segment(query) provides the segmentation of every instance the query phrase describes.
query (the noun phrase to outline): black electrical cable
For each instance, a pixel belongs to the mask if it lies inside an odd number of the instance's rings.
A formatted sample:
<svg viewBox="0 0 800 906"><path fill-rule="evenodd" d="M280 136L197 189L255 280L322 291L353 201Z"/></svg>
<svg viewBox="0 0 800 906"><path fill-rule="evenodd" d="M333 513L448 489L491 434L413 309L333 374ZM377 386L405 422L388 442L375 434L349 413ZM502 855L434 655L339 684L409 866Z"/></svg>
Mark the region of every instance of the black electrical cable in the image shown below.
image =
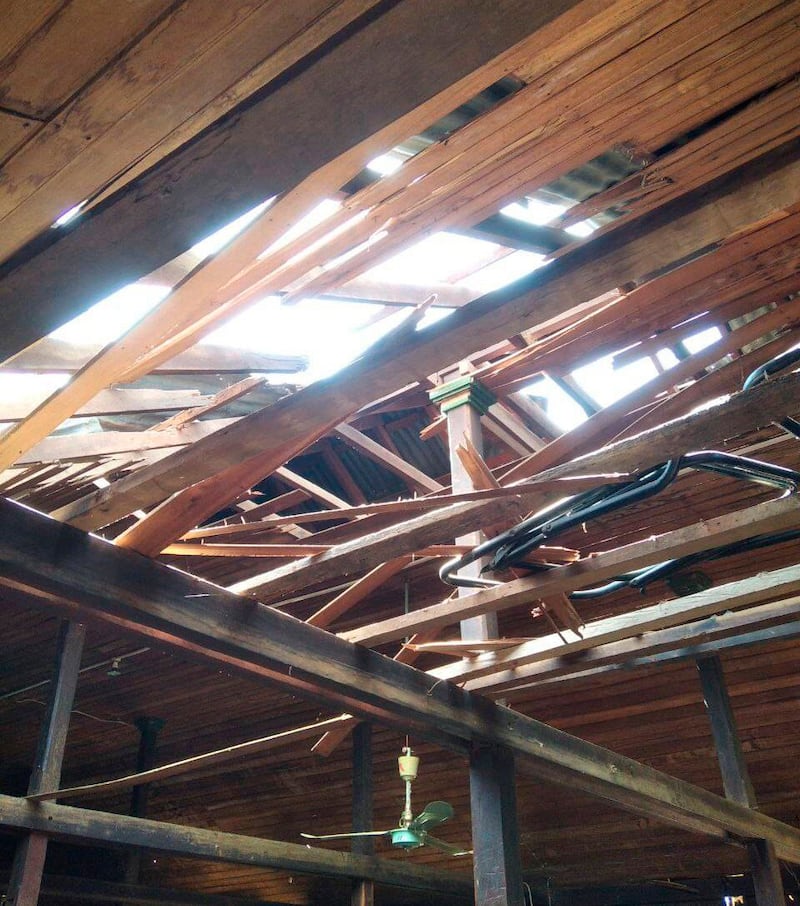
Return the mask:
<svg viewBox="0 0 800 906"><path fill-rule="evenodd" d="M562 501L530 517L511 529L479 545L472 550L444 564L439 575L446 583L461 587L485 588L503 584L486 578L458 576L459 571L477 560L491 558L481 572L497 571L513 567L535 571L551 569L547 564L531 564L524 562L525 556L548 541L576 526L646 499L664 490L686 468L715 473L780 489L786 494L796 494L800 485L800 472L761 461L717 451L697 451L661 464L622 484L603 485ZM620 575L601 586L573 592L569 597L576 600L597 597L627 587L643 590L652 582L666 578L689 565L800 538L800 529L749 539ZM780 371L800 361L800 346L781 354L753 371L744 382L743 389L748 390ZM788 431L800 439L800 422L788 417L779 423Z"/></svg>
<svg viewBox="0 0 800 906"><path fill-rule="evenodd" d="M490 558L483 571L497 571L513 567L532 570L549 568L541 565L533 566L524 562L524 557L532 551L574 527L649 498L665 489L686 469L706 471L775 488L787 494L795 494L800 486L800 472L758 460L717 451L698 451L659 465L622 484L603 485L568 499L530 517L511 529L487 541L443 566L439 576L449 584L464 587L492 587L503 583L480 577L460 577L457 572L469 564L483 558ZM595 597L626 587L643 588L651 582L667 576L691 563L724 555L721 548L619 576L602 586L572 593L575 599Z"/></svg>

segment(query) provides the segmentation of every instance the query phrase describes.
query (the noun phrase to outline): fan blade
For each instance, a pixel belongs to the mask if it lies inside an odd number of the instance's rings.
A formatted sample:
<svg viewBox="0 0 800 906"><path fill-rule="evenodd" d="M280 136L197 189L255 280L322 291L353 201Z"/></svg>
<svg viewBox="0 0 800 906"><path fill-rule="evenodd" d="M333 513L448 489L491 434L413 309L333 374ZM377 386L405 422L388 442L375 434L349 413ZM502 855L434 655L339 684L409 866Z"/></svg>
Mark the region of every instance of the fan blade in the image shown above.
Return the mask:
<svg viewBox="0 0 800 906"><path fill-rule="evenodd" d="M380 836L384 836L390 833L390 831L368 831L366 832L356 832L320 835L310 834L301 832L300 836L307 839L324 840L329 840L350 838L357 837Z"/></svg>
<svg viewBox="0 0 800 906"><path fill-rule="evenodd" d="M452 856L464 856L472 854L473 850L464 850L458 847L434 837L429 834L425 834L424 841L424 845L430 845L438 849L443 851Z"/></svg>
<svg viewBox="0 0 800 906"><path fill-rule="evenodd" d="M414 818L410 825L411 829L417 831L424 831L442 824L453 816L453 808L449 803L441 801L435 801L427 804L422 812Z"/></svg>

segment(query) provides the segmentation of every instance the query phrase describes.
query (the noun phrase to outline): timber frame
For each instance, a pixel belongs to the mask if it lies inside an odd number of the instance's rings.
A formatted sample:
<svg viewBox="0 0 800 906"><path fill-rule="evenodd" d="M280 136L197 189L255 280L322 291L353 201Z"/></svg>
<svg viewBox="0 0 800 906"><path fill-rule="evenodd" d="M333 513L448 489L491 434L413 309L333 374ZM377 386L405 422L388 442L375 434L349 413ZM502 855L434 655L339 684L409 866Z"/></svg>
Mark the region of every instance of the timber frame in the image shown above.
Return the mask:
<svg viewBox="0 0 800 906"><path fill-rule="evenodd" d="M677 890L696 906L739 895L759 906L782 906L800 890L800 785L791 766L800 753L793 708L800 689L800 501L800 394L800 0L300 0L296 3L143 0L111 15L102 4L49 0L8 14L8 46L0 47L0 251L0 467L0 600L8 628L0 647L0 718L8 750L0 761L0 869L9 906L85 901L227 906L423 904L431 893L453 905L662 903ZM475 556L456 592L439 579L441 565L568 497L633 483L651 470L702 449L760 460L784 470L788 491L715 473L684 474L656 497L554 534L503 568ZM396 827L397 751L411 744L424 758L414 795L456 803L445 846L401 854L368 838L303 846L299 834ZM359 331L382 336L331 376L307 384L304 342L350 314ZM131 290L164 292L122 335L73 343L52 331L116 317ZM638 591L633 583L590 597L599 584L681 557L690 564ZM214 331L241 318L257 351L227 346ZM207 255L200 240L244 214L236 232ZM277 335L283 314L298 313L297 349Z"/></svg>

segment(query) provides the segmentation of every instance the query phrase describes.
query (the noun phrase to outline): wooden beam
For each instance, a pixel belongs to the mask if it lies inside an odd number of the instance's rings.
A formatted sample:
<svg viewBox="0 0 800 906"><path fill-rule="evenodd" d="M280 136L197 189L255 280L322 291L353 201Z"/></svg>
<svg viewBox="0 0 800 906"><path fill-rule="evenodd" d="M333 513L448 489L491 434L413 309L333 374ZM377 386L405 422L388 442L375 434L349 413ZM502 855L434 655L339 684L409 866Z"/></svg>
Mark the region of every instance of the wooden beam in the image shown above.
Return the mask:
<svg viewBox="0 0 800 906"><path fill-rule="evenodd" d="M347 632L343 636L351 641L371 645L402 638L410 632L446 626L469 615L502 610L515 606L533 604L538 600L600 583L624 572L770 532L796 527L800 521L800 501L791 497L769 502L626 545L535 576L515 580L493 588L478 591L454 607L451 599L417 610L410 614L392 618ZM453 679L497 671L503 664L520 665L528 660L535 660L556 642L553 637L527 643L511 651L482 656L480 665L467 663L447 666L434 671L439 676ZM582 638L569 644L577 649L590 646L591 632L587 626Z"/></svg>
<svg viewBox="0 0 800 906"><path fill-rule="evenodd" d="M460 895L468 894L472 886L470 880L461 875L400 862L241 835L48 803L31 803L15 797L0 794L0 825L35 832L71 842L131 846L195 858L339 878L368 878L383 884Z"/></svg>
<svg viewBox="0 0 800 906"><path fill-rule="evenodd" d="M550 482L546 480L524 483L516 486L455 494L442 494L437 496L412 498L388 502L345 507L333 510L321 510L263 519L263 527L255 517L251 523L231 522L232 518L186 532L182 540L192 540L221 535L234 535L269 529L283 525L336 521L351 521L363 516L384 516L388 515L409 516L442 508L453 503L484 501L525 495L528 489L537 494L547 490L557 490L560 495L572 492L576 489L594 486L600 481L624 480L625 476L608 474L603 476L572 476Z"/></svg>
<svg viewBox="0 0 800 906"><path fill-rule="evenodd" d="M700 682L713 736L726 797L750 808L757 808L757 800L747 767L721 663L717 655L698 658L697 665Z"/></svg>
<svg viewBox="0 0 800 906"><path fill-rule="evenodd" d="M795 160L796 147L788 151L755 164L720 182L594 242L588 242L542 270L507 287L487 295L451 315L446 322L395 339L390 356L362 360L349 371L350 402L354 408L340 404L336 410L355 409L424 375L474 351L476 345L504 339L534 322L551 318L629 279L636 279L691 255L714 248L733 231L791 208L797 199L800 182L800 161ZM94 528L104 517L83 515L93 509L111 509L110 497L120 516L161 499L168 490L176 490L226 467L244 455L240 445L257 442L263 453L263 434L254 421L243 428L241 442L199 446L161 467L158 476L146 469L117 483L102 495L77 502L69 511L82 527ZM327 383L322 388L307 388L307 395L295 394L290 409L304 408L307 429L311 405L318 406L315 424L321 434L328 428L327 414L335 414ZM270 428L284 444L284 432L275 431L276 418L286 413L280 402L271 408ZM136 502L122 495L132 482L137 485ZM172 507L189 514L184 501L176 501ZM182 527L170 540L192 527L191 523ZM349 414L343 410L336 424Z"/></svg>
<svg viewBox="0 0 800 906"><path fill-rule="evenodd" d="M307 358L302 356L267 354L221 346L203 344L181 353L153 370L155 374L230 373L295 373L307 367ZM46 336L10 361L0 364L0 372L47 373L60 373L73 374L82 368L102 351L103 347L98 345L78 345Z"/></svg>
<svg viewBox="0 0 800 906"><path fill-rule="evenodd" d="M412 557L402 557L379 565L355 582L348 588L341 592L325 605L309 617L306 621L309 625L326 628L342 615L364 599L389 578L399 572L411 561Z"/></svg>
<svg viewBox="0 0 800 906"><path fill-rule="evenodd" d="M399 326L371 347L363 356L330 379L304 388L272 405L244 417L245 429L223 431L212 444L195 444L179 453L163 469L141 469L98 494L94 494L59 512L59 517L87 526L105 524L142 506L162 499L171 491L181 491L119 537L118 543L153 555L283 465L369 401L374 395L375 370L383 371L384 380L393 373L386 362L386 350L402 343L403 337L412 333L423 312L415 309Z"/></svg>
<svg viewBox="0 0 800 906"><path fill-rule="evenodd" d="M699 658L697 664L701 685L710 723L726 797L731 800L750 808L757 808L757 799L749 774L720 659L715 655ZM779 862L769 841L761 840L750 840L747 846L757 906L785 906L786 901Z"/></svg>
<svg viewBox="0 0 800 906"><path fill-rule="evenodd" d="M140 413L178 411L204 405L210 401L211 397L201 395L197 390L119 389L103 390L74 414L78 417L101 416ZM21 420L48 396L45 392L19 390L13 397L0 400L0 422L9 422Z"/></svg>
<svg viewBox="0 0 800 906"><path fill-rule="evenodd" d="M291 70L291 78L277 79L254 100L161 162L76 222L70 230L57 231L19 252L0 287L0 304L12 329L5 332L0 348L0 360L17 352L110 293L178 256L202 237L271 196L284 192L339 155L349 154L347 169L333 185L321 186L320 197L335 190L376 155L425 128L522 62L498 56L573 6L572 0L559 0L536 6L513 0L451 0L437 5L434 28L418 29L418 22L432 20L425 0L406 0L367 10ZM369 99L361 97L363 84L371 85ZM581 13L564 27L574 27L584 18ZM74 261L84 262L77 278ZM355 104L359 115L346 115ZM359 146L370 135L375 142ZM373 48L384 47L378 59ZM409 45L407 35L417 35Z"/></svg>
<svg viewBox="0 0 800 906"><path fill-rule="evenodd" d="M470 759L470 788L475 906L525 906L520 851L519 831L517 821L514 755L507 749L485 746L475 748Z"/></svg>
<svg viewBox="0 0 800 906"><path fill-rule="evenodd" d="M179 428L198 419L204 415L208 415L239 399L254 389L264 386L266 380L262 377L252 376L227 387L215 394L212 398L197 406L176 414L154 426L152 430L161 431L172 428Z"/></svg>
<svg viewBox="0 0 800 906"><path fill-rule="evenodd" d="M372 763L372 726L368 723L361 723L353 729L352 794L352 831L357 832L373 830L373 808L374 786ZM368 879L357 879L353 882L351 901L352 906L374 906L374 883ZM374 837L357 837L352 840L352 852L370 856L374 854Z"/></svg>
<svg viewBox="0 0 800 906"><path fill-rule="evenodd" d="M573 790L599 796L625 808L726 840L758 838L772 840L780 858L800 862L800 831L621 756L470 694L445 681L431 684L431 677L268 608L42 516L9 501L0 501L0 552L4 565L0 584L50 608L73 611L180 650L302 694L333 703L356 714L390 722L463 752L474 740L503 745L542 780L570 786ZM102 816L51 804L33 804L1 796L0 819L7 825L73 836L89 833L109 833L108 840L175 850L177 836L185 850L188 840L195 854L238 859L240 841L215 832L178 830L142 819ZM281 843L281 864L297 859L297 866L322 866L313 850ZM243 844L254 864L267 864L277 854L260 840ZM369 877L370 872L351 862L341 873ZM356 857L326 852L340 864Z"/></svg>
<svg viewBox="0 0 800 906"><path fill-rule="evenodd" d="M782 330L795 323L800 316L800 302L789 303L752 320L738 329L730 332L694 355L689 356L674 367L666 371L592 415L585 421L505 472L501 479L504 484L528 477L608 442L623 431L637 418L635 411L659 395L692 378L731 353L773 331Z"/></svg>
<svg viewBox="0 0 800 906"><path fill-rule="evenodd" d="M213 419L176 428L169 428L162 431L151 430L137 431L101 431L53 436L43 439L17 459L19 465L43 462L62 462L99 459L103 457L127 453L138 453L148 450L165 450L169 448L183 448L234 424L237 419Z"/></svg>
<svg viewBox="0 0 800 906"><path fill-rule="evenodd" d="M362 432L343 422L335 428L335 432L346 442L367 457L392 472L398 475L413 487L417 487L425 493L436 493L444 490L443 486L435 480Z"/></svg>
<svg viewBox="0 0 800 906"><path fill-rule="evenodd" d="M36 758L28 788L29 795L58 786L68 730L80 669L85 637L85 627L79 623L64 621L60 627L54 675L49 692L47 710L40 734ZM38 902L48 842L47 835L37 832L29 832L16 846L7 893L8 900L16 906L35 906Z"/></svg>
<svg viewBox="0 0 800 906"><path fill-rule="evenodd" d="M638 436L617 443L540 474L536 480L546 480L578 474L599 474L611 472L636 472L695 449L724 448L729 439L795 413L795 399L800 383L800 375L787 375L750 391L738 393L714 408L687 416ZM313 583L365 570L375 563L408 553L421 546L440 541L468 527L477 528L507 519L513 521L517 512L521 518L532 509L542 507L564 494L548 491L535 498L535 481L526 493L527 506L510 504L502 498L489 503L467 503L450 506L342 544L317 558L289 565L238 584L237 591L257 594L266 601Z"/></svg>
<svg viewBox="0 0 800 906"><path fill-rule="evenodd" d="M335 509L343 508L348 506L348 502L339 497L331 492L294 471L283 466L275 469L275 474L288 484L299 490L303 491L310 497Z"/></svg>
<svg viewBox="0 0 800 906"><path fill-rule="evenodd" d="M583 678L617 670L651 666L655 664L713 654L718 650L760 644L775 640L796 638L800 633L800 598L793 596L735 612L715 615L667 629L655 630L615 642L593 646L576 653L562 655L556 647L551 657L517 668L512 679L482 678L466 683L464 688L493 695L503 694L543 683Z"/></svg>
<svg viewBox="0 0 800 906"><path fill-rule="evenodd" d="M88 796L127 789L140 785L190 773L200 767L204 768L238 760L249 755L273 750L316 735L349 719L349 715L342 715L331 719L240 743L217 750L145 770L121 777L62 789L54 787L27 794L26 799L35 802Z"/></svg>

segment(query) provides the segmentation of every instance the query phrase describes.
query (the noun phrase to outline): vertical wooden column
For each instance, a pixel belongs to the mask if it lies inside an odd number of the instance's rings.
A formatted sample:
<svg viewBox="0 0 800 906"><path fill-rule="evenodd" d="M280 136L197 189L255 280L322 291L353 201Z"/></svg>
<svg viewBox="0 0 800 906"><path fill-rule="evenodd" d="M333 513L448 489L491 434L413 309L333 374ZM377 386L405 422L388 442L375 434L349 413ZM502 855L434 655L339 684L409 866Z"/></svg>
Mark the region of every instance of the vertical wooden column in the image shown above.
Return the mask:
<svg viewBox="0 0 800 906"><path fill-rule="evenodd" d="M60 627L55 667L49 694L48 707L40 734L35 763L29 784L28 795L58 789L68 727L79 674L86 630L82 624L64 621ZM35 906L38 900L47 848L47 836L33 832L21 840L15 853L5 902L11 906Z"/></svg>
<svg viewBox="0 0 800 906"><path fill-rule="evenodd" d="M154 766L158 733L163 727L164 723L162 719L154 717L139 717L135 722L140 734L140 739L136 767L137 773L149 770ZM133 788L129 810L129 814L134 817L146 817L150 788L150 784L140 784ZM137 884L140 880L142 851L138 848L132 848L127 855L125 870L125 881L129 884Z"/></svg>
<svg viewBox="0 0 800 906"><path fill-rule="evenodd" d="M356 832L372 830L373 810L372 736L372 724L365 722L357 725L353 731L352 802L352 830ZM359 879L353 882L351 906L374 906L374 884L371 880ZM374 851L374 838L369 837L353 838L351 848L354 853L372 855Z"/></svg>
<svg viewBox="0 0 800 906"><path fill-rule="evenodd" d="M720 660L716 655L698 659L697 663L703 693L710 720L726 797L750 808L757 808L757 801L745 760ZM778 859L771 843L761 839L749 841L747 847L757 906L785 906L786 902Z"/></svg>
<svg viewBox="0 0 800 906"><path fill-rule="evenodd" d="M439 406L447 421L452 491L456 493L474 490L473 485L457 454L456 450L466 437L482 456L484 452L483 435L480 418L496 400L489 390L471 376L465 376L436 388L430 394L431 400ZM472 641L498 637L497 615L492 613L462 621L460 625L462 639ZM455 543L476 546L486 539L480 530L456 537ZM478 575L483 563L478 561L461 571L466 575ZM467 588L458 588L459 597L471 594L474 590Z"/></svg>
<svg viewBox="0 0 800 906"><path fill-rule="evenodd" d="M472 754L470 764L470 783L474 882L476 906L525 906L519 850L519 835L517 821L514 759L512 752L500 747L487 746L477 748Z"/></svg>

